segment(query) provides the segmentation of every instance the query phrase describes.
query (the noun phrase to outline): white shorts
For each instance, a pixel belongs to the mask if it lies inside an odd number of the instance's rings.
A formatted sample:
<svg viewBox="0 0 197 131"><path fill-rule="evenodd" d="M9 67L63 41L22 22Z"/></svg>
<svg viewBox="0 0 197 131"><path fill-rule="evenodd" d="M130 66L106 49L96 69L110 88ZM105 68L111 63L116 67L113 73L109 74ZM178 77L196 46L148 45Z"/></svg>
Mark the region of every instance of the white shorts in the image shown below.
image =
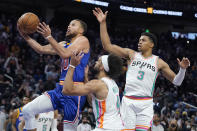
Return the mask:
<svg viewBox="0 0 197 131"><path fill-rule="evenodd" d="M154 113L153 108L153 100L154 99L150 98L146 100L134 99L127 98L126 96L123 96L121 106L121 113L122 119L124 123L125 128L131 130L142 130L146 131L147 130L152 126L153 114Z"/></svg>

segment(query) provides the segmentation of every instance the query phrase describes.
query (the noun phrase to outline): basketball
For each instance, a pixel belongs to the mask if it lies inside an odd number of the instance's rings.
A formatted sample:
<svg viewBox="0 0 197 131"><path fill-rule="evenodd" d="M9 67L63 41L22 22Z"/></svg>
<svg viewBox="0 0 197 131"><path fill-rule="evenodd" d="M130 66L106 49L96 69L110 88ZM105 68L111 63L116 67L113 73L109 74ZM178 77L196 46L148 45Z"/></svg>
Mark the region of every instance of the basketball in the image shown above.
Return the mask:
<svg viewBox="0 0 197 131"><path fill-rule="evenodd" d="M18 25L20 29L24 31L24 33L31 34L35 32L36 32L37 28L37 25L38 27L40 21L37 15L36 15L33 13L29 12L24 14L18 19Z"/></svg>

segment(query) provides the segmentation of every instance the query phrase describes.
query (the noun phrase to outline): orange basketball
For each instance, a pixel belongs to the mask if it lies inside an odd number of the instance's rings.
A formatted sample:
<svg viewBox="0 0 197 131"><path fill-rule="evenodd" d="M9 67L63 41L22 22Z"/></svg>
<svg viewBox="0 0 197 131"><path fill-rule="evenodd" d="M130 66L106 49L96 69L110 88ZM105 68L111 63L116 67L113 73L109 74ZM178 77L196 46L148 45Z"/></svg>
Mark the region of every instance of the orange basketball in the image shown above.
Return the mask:
<svg viewBox="0 0 197 131"><path fill-rule="evenodd" d="M24 14L18 19L18 25L21 30L25 32L24 33L30 34L36 32L37 28L37 25L38 27L40 21L37 15L36 15L33 13L29 12Z"/></svg>

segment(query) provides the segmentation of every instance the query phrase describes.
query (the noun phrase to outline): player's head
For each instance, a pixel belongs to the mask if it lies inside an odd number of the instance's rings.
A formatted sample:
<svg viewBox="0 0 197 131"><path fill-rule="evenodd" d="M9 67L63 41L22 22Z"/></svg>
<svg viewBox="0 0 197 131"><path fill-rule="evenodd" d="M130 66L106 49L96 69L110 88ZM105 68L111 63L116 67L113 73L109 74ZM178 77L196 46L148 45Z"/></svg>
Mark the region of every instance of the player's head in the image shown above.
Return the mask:
<svg viewBox="0 0 197 131"><path fill-rule="evenodd" d="M152 51L153 47L155 47L157 44L157 39L155 35L151 33L147 32L143 32L141 35L140 39L139 37L138 50L142 52L143 52L151 49Z"/></svg>
<svg viewBox="0 0 197 131"><path fill-rule="evenodd" d="M71 21L69 25L66 33L66 37L68 38L72 38L79 34L84 35L87 31L87 24L83 21L79 19L75 19Z"/></svg>
<svg viewBox="0 0 197 131"><path fill-rule="evenodd" d="M94 69L100 72L102 71L106 73L106 75L113 79L115 79L121 74L123 67L123 62L121 58L115 55L111 54L109 55L104 55L99 58L95 65Z"/></svg>
<svg viewBox="0 0 197 131"><path fill-rule="evenodd" d="M29 98L26 96L24 96L22 101L24 105L25 105L30 102L30 98Z"/></svg>

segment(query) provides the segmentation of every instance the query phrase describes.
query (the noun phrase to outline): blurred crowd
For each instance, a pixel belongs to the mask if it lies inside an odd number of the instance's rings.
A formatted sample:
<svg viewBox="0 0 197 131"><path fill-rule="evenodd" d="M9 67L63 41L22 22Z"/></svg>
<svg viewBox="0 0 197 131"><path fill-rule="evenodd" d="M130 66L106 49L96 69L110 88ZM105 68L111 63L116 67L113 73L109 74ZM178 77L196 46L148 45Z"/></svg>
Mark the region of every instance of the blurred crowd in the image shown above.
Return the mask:
<svg viewBox="0 0 197 131"><path fill-rule="evenodd" d="M33 51L20 36L16 28L16 23L17 19L13 16L7 16L4 14L0 14L0 131L4 129L7 131L11 131L10 122L11 124L10 117L14 109L22 106L22 99L25 95L30 98L36 94L41 94L47 90L54 89L60 73L60 64L61 60L58 56L44 55L40 55ZM162 130L169 131L197 131L197 94L197 69L197 60L196 62L197 54L196 52L197 48L197 40L189 41L185 38L174 38L170 31L160 34L156 34L158 38L158 44L153 53L157 55L169 64L173 71L178 72L179 68L176 58L182 59L182 57L187 57L191 60L191 65L188 69L184 81L180 87L176 87L168 81L162 77L162 74L158 77L155 88L154 99L154 109L155 113L153 121L153 126L151 130L158 131ZM139 36L145 29L135 26L125 29L120 28L113 25L109 25L109 30L111 42L126 48L137 50L137 45ZM106 53L102 48L99 33L99 25L95 25L90 23L87 35L91 44L91 56L89 63L90 70L89 75L90 79L94 78L94 73L92 70L95 60L101 55ZM78 129L79 131L83 131L93 129L95 126L95 120L92 109L88 104L81 113L81 120ZM65 30L52 27L52 34L57 41L61 41L65 39ZM120 95L122 98L125 82L125 74L122 74L117 81L120 88ZM35 33L30 36L44 45L48 43L41 36ZM62 117L60 113L58 120L59 122L58 130L62 130Z"/></svg>

